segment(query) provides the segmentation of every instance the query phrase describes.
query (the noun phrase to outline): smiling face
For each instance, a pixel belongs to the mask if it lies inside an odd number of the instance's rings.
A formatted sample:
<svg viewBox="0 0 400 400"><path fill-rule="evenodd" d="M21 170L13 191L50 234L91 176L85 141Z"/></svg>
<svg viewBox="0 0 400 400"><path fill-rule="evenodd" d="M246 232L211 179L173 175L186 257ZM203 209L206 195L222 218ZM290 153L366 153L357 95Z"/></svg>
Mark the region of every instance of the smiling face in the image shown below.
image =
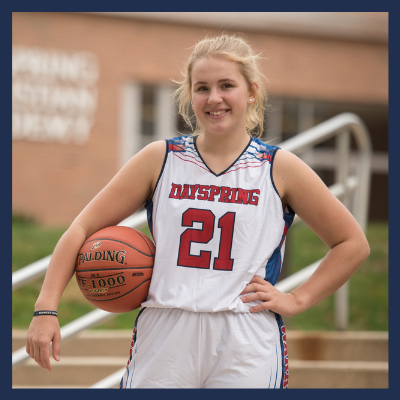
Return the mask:
<svg viewBox="0 0 400 400"><path fill-rule="evenodd" d="M191 77L191 94L193 109L199 122L203 128L203 133L209 133L216 134L221 133L247 134L246 129L246 112L248 104L254 103L254 98L243 76L240 72L236 63L225 58L215 57L199 58L193 65Z"/></svg>

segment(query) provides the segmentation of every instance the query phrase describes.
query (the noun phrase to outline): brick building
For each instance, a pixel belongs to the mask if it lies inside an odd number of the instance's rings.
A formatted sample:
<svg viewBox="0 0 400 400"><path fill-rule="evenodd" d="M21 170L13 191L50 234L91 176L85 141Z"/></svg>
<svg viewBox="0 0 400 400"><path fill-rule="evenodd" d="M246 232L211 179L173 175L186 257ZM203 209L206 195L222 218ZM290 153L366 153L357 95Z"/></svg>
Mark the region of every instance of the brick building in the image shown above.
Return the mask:
<svg viewBox="0 0 400 400"><path fill-rule="evenodd" d="M150 141L175 136L186 129L177 115L176 106L170 96L174 89L171 79L180 79L180 70L193 45L207 34L212 35L222 32L242 32L258 51L263 51L262 68L269 81L270 103L264 139L278 143L341 112L355 112L364 120L371 134L374 153L370 213L372 219L388 219L388 13L152 13L29 13L15 12L13 19L13 212L32 217L47 225L67 225L133 154ZM328 184L332 177L332 163L328 157L316 157L312 166Z"/></svg>

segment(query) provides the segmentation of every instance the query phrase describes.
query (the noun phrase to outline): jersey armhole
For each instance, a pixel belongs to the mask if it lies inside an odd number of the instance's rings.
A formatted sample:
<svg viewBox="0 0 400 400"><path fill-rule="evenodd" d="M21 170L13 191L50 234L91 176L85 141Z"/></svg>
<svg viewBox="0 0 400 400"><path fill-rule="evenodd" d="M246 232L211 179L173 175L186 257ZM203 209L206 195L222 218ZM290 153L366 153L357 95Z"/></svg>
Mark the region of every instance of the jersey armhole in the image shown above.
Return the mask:
<svg viewBox="0 0 400 400"><path fill-rule="evenodd" d="M273 150L271 162L270 175L270 179L273 187L276 193L279 197L281 200L281 197L275 185L273 177L273 169L275 156L277 152L277 151L281 148L277 147Z"/></svg>
<svg viewBox="0 0 400 400"><path fill-rule="evenodd" d="M275 185L273 177L273 168L275 156L278 150L280 150L280 147L276 147L273 152L271 161L270 176L271 182L276 193L279 197L281 200L281 197ZM284 212L283 210L284 214L285 214L291 217L294 217L295 213L293 209L288 205L286 205Z"/></svg>
<svg viewBox="0 0 400 400"><path fill-rule="evenodd" d="M146 206L153 201L154 194L157 188L162 175L164 170L168 155L168 144L169 140L167 138L165 141L166 145L166 149L162 167L159 175L154 189L149 199L147 199L144 206L147 208Z"/></svg>

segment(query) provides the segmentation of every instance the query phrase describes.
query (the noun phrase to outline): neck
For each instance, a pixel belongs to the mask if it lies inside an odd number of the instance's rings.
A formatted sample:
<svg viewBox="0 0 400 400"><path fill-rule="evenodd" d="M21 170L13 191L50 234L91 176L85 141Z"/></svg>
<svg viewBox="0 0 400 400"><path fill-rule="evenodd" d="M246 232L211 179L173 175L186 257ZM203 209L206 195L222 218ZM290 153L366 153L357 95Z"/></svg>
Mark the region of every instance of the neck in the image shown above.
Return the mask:
<svg viewBox="0 0 400 400"><path fill-rule="evenodd" d="M224 155L234 153L240 150L241 151L246 147L250 140L250 136L245 132L239 135L212 135L205 133L200 134L197 139L196 144L198 149L206 153L218 155Z"/></svg>

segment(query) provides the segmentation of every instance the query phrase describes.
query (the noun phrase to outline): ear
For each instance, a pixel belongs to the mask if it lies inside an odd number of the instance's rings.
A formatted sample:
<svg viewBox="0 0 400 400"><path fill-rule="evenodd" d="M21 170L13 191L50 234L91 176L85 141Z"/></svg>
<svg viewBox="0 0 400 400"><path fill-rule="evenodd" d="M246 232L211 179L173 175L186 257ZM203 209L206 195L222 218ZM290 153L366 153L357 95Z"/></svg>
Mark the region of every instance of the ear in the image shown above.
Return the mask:
<svg viewBox="0 0 400 400"><path fill-rule="evenodd" d="M253 104L255 103L256 95L258 91L259 87L257 83L255 82L254 82L250 85L249 92L249 97L248 104Z"/></svg>

